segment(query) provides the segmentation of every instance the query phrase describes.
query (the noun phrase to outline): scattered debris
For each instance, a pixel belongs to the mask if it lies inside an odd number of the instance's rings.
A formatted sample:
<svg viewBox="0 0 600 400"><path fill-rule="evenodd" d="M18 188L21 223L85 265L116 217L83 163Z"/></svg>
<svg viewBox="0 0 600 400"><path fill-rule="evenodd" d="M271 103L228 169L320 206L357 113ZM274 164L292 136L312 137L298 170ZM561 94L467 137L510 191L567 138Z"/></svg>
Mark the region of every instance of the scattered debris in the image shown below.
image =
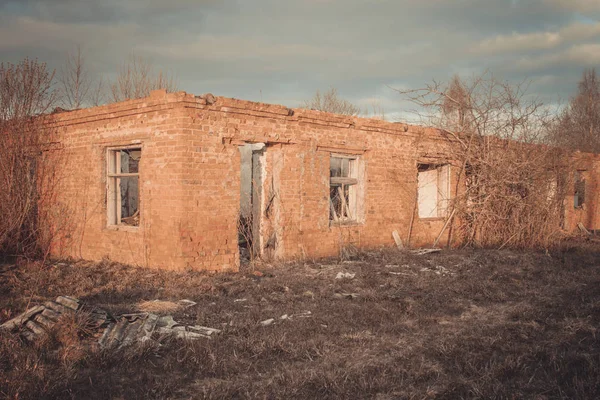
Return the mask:
<svg viewBox="0 0 600 400"><path fill-rule="evenodd" d="M394 275L410 276L414 276L415 275L414 273L400 272L396 272L390 271L389 274Z"/></svg>
<svg viewBox="0 0 600 400"><path fill-rule="evenodd" d="M336 293L335 292L334 297L340 299L344 298L349 299L354 299L360 296L359 295L358 293Z"/></svg>
<svg viewBox="0 0 600 400"><path fill-rule="evenodd" d="M449 275L453 276L457 274L450 271L444 267L442 266L437 266L434 268L429 268L425 267L420 269L420 272L434 272L435 274L444 276Z"/></svg>
<svg viewBox="0 0 600 400"><path fill-rule="evenodd" d="M396 268L409 269L410 267L410 265L406 264L401 265L393 264L395 265L387 264L389 265L385 265L385 268L391 269L394 268L394 269Z"/></svg>
<svg viewBox="0 0 600 400"><path fill-rule="evenodd" d="M312 316L312 312L310 311L302 311L301 313L295 314L290 315L286 314L283 315L278 318L280 321L291 320L294 318L307 318ZM275 318L270 318L259 322L258 324L262 326L268 326L272 325L276 322Z"/></svg>
<svg viewBox="0 0 600 400"><path fill-rule="evenodd" d="M263 326L268 326L273 324L275 320L273 318L269 318L258 323Z"/></svg>
<svg viewBox="0 0 600 400"><path fill-rule="evenodd" d="M340 272L336 275L336 279L352 279L355 277L355 273L351 273L345 272L347 273L341 272Z"/></svg>
<svg viewBox="0 0 600 400"><path fill-rule="evenodd" d="M436 253L441 251L441 249L437 248L425 248L423 249L416 249L411 251L412 254L419 255L423 255L432 253Z"/></svg>
<svg viewBox="0 0 600 400"><path fill-rule="evenodd" d="M395 229L392 233L392 235L398 249L399 250L403 250L404 248L404 246L399 234L398 233Z"/></svg>
<svg viewBox="0 0 600 400"><path fill-rule="evenodd" d="M590 236L593 234L580 222L578 222L577 225L578 228L582 233L588 235L586 236Z"/></svg>
<svg viewBox="0 0 600 400"><path fill-rule="evenodd" d="M309 290L308 290L304 292L303 295L305 297L313 298L314 300L314 296L315 297L313 292Z"/></svg>
<svg viewBox="0 0 600 400"><path fill-rule="evenodd" d="M156 326L156 332L160 334L172 334L179 338L187 339L208 338L222 331L218 329L195 325L183 325L176 322L171 315L158 318Z"/></svg>
<svg viewBox="0 0 600 400"><path fill-rule="evenodd" d="M99 327L103 325L109 316L106 312L94 309L84 309L78 299L65 296L58 296L55 301L49 301L41 305L36 306L28 310L14 318L0 325L0 330L13 330L18 328L22 328L22 334L26 339L31 341L44 334L56 324L62 315L72 315L79 311L87 311L90 315L90 324L94 327Z"/></svg>
<svg viewBox="0 0 600 400"><path fill-rule="evenodd" d="M215 103L216 102L216 98L213 94L209 93L207 93L200 96L199 96L200 98L205 100L208 105L211 105Z"/></svg>
<svg viewBox="0 0 600 400"><path fill-rule="evenodd" d="M293 314L290 318L294 317L295 318L307 318L312 316L312 312L310 311L303 311L297 314Z"/></svg>
<svg viewBox="0 0 600 400"><path fill-rule="evenodd" d="M190 326L180 324L175 321L172 316L159 316L149 312L145 312L113 316L107 312L94 307L89 307L83 304L77 299L65 296L58 296L55 301L50 301L32 308L1 325L0 330L12 330L21 329L21 334L27 339L31 341L44 335L59 322L59 318L64 315L73 315L78 312L84 312L89 314L89 324L86 328L93 333L92 337L100 337L97 344L102 348L114 349L129 345L136 342L151 340L154 333L165 335L173 335L179 338L189 339L208 338L220 332L220 330L196 325ZM196 303L190 300L182 300L178 307L195 305ZM155 301L145 303L157 303Z"/></svg>
<svg viewBox="0 0 600 400"><path fill-rule="evenodd" d="M137 314L129 314L123 315L113 321L111 321L105 329L103 334L99 341L100 348L114 349L123 347L139 341L145 341L150 339L156 327L159 317L155 314L143 313Z"/></svg>
<svg viewBox="0 0 600 400"><path fill-rule="evenodd" d="M239 298L241 299L236 299L235 298L234 303L241 302L245 302L248 300L245 298Z"/></svg>

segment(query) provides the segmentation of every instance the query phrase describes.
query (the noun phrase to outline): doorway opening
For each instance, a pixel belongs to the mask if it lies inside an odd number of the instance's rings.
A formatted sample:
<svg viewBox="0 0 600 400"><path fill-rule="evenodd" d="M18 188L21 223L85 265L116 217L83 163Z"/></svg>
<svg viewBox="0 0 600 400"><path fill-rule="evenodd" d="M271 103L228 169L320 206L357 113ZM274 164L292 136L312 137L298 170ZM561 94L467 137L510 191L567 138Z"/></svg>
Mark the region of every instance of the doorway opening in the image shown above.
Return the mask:
<svg viewBox="0 0 600 400"><path fill-rule="evenodd" d="M238 222L238 245L240 253L240 264L244 265L249 263L261 255L260 233L261 225L262 196L263 184L263 171L265 147L265 143L255 143L239 146L241 163L240 206L240 210Z"/></svg>

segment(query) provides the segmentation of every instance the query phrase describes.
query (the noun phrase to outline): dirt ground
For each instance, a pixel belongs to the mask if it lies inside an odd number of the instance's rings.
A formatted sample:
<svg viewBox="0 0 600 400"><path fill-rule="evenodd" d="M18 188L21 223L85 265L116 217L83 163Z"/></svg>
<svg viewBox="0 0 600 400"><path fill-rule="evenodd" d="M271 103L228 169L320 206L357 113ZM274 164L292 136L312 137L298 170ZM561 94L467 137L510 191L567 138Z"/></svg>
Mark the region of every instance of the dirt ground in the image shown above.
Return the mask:
<svg viewBox="0 0 600 400"><path fill-rule="evenodd" d="M353 260L318 260L259 266L238 274L177 273L134 268L116 264L80 262L6 264L0 268L0 323L32 306L65 294L115 313L136 311L150 300L177 301L185 298L197 302L194 307L164 310L181 322L222 329L217 338L189 341L166 338L116 351L88 350L84 345L86 333L75 321L50 334L47 338L30 345L13 332L0 334L0 396L5 398L174 399L199 398L372 398L376 399L475 398L591 399L600 397L600 245L581 241L554 251L458 250L422 255L390 250L360 254ZM274 323L264 327L259 322L272 318ZM355 277L335 278L341 272Z"/></svg>

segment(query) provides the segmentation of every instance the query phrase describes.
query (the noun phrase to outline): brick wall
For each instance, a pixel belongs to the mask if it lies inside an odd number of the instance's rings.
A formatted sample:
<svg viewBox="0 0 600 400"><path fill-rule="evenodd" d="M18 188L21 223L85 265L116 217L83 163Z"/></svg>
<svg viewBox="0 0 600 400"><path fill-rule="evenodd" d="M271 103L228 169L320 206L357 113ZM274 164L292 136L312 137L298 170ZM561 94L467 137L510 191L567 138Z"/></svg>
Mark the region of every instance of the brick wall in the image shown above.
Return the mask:
<svg viewBox="0 0 600 400"><path fill-rule="evenodd" d="M263 173L260 240L264 258L322 257L339 255L345 247L372 248L395 245L391 233L396 229L405 242L412 219L411 245L431 245L443 227L444 219L421 220L415 214L417 163L441 163L450 161L449 141L434 130L413 126L250 102L220 97L213 103L183 92L170 94L155 90L149 98L58 114L55 123L61 137L65 165L61 170L59 195L56 204L56 226L62 226L53 246L54 255L97 260L104 258L135 265L173 269L236 270L239 265L237 226L240 204L240 145L247 143L265 143ZM143 148L140 169L140 227L107 227L106 192L106 147L138 144ZM329 158L332 153L356 155L364 172L361 189L364 196L361 214L356 224L332 225L329 220ZM578 154L590 176L586 210L571 210L566 206L569 228L580 219L591 229L600 223L595 211L598 158L592 155Z"/></svg>

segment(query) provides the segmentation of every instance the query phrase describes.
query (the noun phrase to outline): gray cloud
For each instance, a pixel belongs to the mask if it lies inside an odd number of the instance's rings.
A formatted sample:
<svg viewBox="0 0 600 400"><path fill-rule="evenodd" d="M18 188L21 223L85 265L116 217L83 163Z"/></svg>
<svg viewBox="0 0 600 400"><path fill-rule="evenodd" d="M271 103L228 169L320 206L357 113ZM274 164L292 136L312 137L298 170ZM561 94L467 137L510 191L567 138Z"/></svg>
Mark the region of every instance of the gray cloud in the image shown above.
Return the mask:
<svg viewBox="0 0 600 400"><path fill-rule="evenodd" d="M277 0L199 0L114 0L98 1L54 0L0 0L0 54L3 61L16 61L25 56L39 57L57 68L76 44L82 44L94 73L110 78L132 50L151 59L157 67L168 69L177 75L183 90L199 93L210 91L217 94L296 106L319 89L335 86L342 95L364 107L378 101L390 114L403 115L407 106L390 87L417 87L432 79L445 80L455 73L469 75L491 69L509 80L533 79L532 90L542 98L553 102L559 92L568 98L584 67L599 65L600 24L597 20L598 0L434 0L308 0L292 2Z"/></svg>
<svg viewBox="0 0 600 400"><path fill-rule="evenodd" d="M596 0L544 0L544 3L551 7L562 10L570 12L575 12L587 14L588 13L596 13L596 15L600 14L600 3Z"/></svg>

